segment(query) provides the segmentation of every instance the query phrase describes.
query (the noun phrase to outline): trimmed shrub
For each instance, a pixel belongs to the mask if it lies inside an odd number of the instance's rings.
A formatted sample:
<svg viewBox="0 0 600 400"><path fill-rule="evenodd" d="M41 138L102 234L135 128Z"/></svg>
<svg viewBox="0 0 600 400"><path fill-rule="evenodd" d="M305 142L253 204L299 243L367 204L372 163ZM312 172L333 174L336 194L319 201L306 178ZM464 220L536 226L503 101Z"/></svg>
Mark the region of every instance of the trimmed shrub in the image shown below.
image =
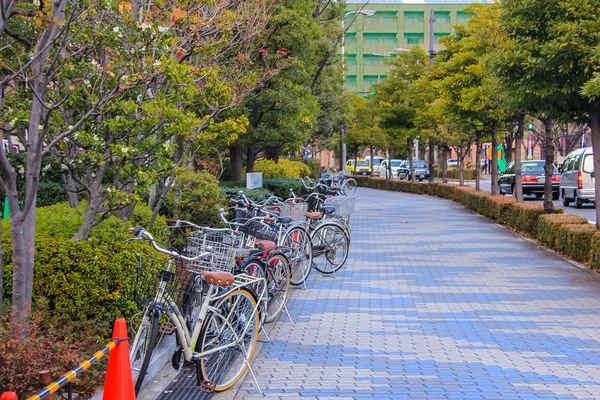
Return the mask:
<svg viewBox="0 0 600 400"><path fill-rule="evenodd" d="M228 199L241 191L245 192L246 196L255 201L261 201L267 193L286 199L289 197L289 189L292 188L297 196L300 194L302 186L298 179L286 178L269 178L267 179L263 179L263 188L250 190L246 189L246 187L239 182L221 182L221 195Z"/></svg>
<svg viewBox="0 0 600 400"><path fill-rule="evenodd" d="M447 177L448 179L459 180L460 178L460 171L457 169L451 169L447 171ZM472 169L465 169L464 172L464 179L467 180L476 180L476 170ZM442 178L442 171L437 171L436 173L436 177L438 178Z"/></svg>
<svg viewBox="0 0 600 400"><path fill-rule="evenodd" d="M537 238L538 230L538 221L540 216L544 214L544 209L542 204L523 204L519 203L513 205L508 221L508 225L529 237ZM556 214L561 214L565 211L559 208L554 210Z"/></svg>
<svg viewBox="0 0 600 400"><path fill-rule="evenodd" d="M538 224L538 231L537 238L539 242L552 248L557 249L555 241L556 240L559 226L567 224L588 224L588 222L585 218L571 214L544 214L539 217Z"/></svg>
<svg viewBox="0 0 600 400"><path fill-rule="evenodd" d="M292 161L285 159L281 159L276 163L272 160L264 159L255 161L254 172L263 172L263 178L293 178L297 179L311 175L311 169L304 163L296 161Z"/></svg>
<svg viewBox="0 0 600 400"><path fill-rule="evenodd" d="M557 250L565 254L574 260L583 262L590 259L590 247L592 236L594 236L596 232L596 227L590 224L565 224L558 227L555 241Z"/></svg>
<svg viewBox="0 0 600 400"><path fill-rule="evenodd" d="M592 269L596 270L600 270L600 232L597 232L592 235L590 242L590 262L589 264Z"/></svg>
<svg viewBox="0 0 600 400"><path fill-rule="evenodd" d="M129 317L137 313L138 307L133 298L136 270L139 260L138 254L157 255L147 242L125 242L130 236L127 230L133 223L126 223L115 217L110 217L93 229L88 240L74 242L69 239L77 229L84 206L72 210L67 203L62 203L52 206L37 209L35 265L33 293L35 304L42 298L48 299L48 312L53 316L66 318L73 321L112 321L118 317ZM8 219L3 224L4 276L4 290L5 298L10 298L12 291L12 244L8 230ZM132 218L145 227L150 210L145 205L137 205ZM155 226L158 238L167 226L164 217L158 217Z"/></svg>
<svg viewBox="0 0 600 400"><path fill-rule="evenodd" d="M500 223L505 224L508 222L513 205L516 204L516 200L512 197L500 196L494 196L488 195L488 196L481 198L479 212L483 215Z"/></svg>
<svg viewBox="0 0 600 400"><path fill-rule="evenodd" d="M219 184L215 177L207 171L196 172L192 170L185 170L177 176L173 187L166 196L165 204L168 216L177 219L188 220L200 225L213 225L220 223L219 209L226 206L226 202L220 191Z"/></svg>

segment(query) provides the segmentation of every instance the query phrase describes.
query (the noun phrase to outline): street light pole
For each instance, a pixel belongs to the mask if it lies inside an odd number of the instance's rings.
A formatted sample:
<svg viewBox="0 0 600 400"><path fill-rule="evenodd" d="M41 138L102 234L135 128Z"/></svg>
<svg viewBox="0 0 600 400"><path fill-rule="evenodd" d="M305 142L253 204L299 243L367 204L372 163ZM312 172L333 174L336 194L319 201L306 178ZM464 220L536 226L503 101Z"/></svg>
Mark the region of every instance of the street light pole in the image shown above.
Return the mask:
<svg viewBox="0 0 600 400"><path fill-rule="evenodd" d="M359 10L349 11L345 12L344 17L341 24L342 28L342 39L341 52L342 66L343 84L345 88L346 75L345 74L345 34L346 30L345 25L345 19L348 15L359 14L368 16L376 14L374 10L366 9L361 9ZM342 130L340 138L340 172L343 172L346 162L346 144L344 140L344 136L346 135L346 129L345 126Z"/></svg>
<svg viewBox="0 0 600 400"><path fill-rule="evenodd" d="M432 7L430 10L430 32L429 55L429 63L432 67L434 63L434 58L436 54L434 46L434 25L435 21L434 14L434 10ZM432 134L429 139L429 173L428 182L432 183L435 181L434 170L434 155L435 157L434 148L434 139Z"/></svg>

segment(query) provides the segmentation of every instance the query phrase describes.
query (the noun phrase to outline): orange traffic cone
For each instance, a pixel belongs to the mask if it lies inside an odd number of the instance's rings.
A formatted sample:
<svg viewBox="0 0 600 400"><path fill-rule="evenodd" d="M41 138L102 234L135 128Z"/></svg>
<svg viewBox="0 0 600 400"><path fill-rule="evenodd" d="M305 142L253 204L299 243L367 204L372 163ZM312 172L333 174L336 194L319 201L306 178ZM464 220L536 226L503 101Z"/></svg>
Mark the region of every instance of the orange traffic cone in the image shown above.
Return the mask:
<svg viewBox="0 0 600 400"><path fill-rule="evenodd" d="M131 366L129 354L129 342L124 340L110 351L107 371L104 388L103 400L135 400L135 393ZM125 318L120 318L115 321L112 339L118 338L122 340L128 338Z"/></svg>
<svg viewBox="0 0 600 400"><path fill-rule="evenodd" d="M4 392L4 393L0 395L0 400L18 400L17 394L14 392Z"/></svg>

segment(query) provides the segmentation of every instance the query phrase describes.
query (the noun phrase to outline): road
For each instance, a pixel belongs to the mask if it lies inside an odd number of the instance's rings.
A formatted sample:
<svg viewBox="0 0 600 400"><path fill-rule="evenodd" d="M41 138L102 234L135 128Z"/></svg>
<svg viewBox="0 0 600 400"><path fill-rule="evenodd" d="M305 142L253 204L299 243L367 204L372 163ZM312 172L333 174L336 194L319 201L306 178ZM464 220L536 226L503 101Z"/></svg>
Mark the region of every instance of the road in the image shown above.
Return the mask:
<svg viewBox="0 0 600 400"><path fill-rule="evenodd" d="M564 209L565 213L575 214L585 218L592 223L596 222L595 205L584 204L581 209L577 209L573 206L565 207L562 204L562 200L558 200L553 202L555 207L559 207ZM491 181L488 179L483 179L481 183L481 190L491 192ZM539 200L534 197L536 196L525 196L525 202L538 203L542 204L544 200ZM464 183L474 187L475 185L475 181L469 181ZM458 184L458 182L450 182L453 183Z"/></svg>

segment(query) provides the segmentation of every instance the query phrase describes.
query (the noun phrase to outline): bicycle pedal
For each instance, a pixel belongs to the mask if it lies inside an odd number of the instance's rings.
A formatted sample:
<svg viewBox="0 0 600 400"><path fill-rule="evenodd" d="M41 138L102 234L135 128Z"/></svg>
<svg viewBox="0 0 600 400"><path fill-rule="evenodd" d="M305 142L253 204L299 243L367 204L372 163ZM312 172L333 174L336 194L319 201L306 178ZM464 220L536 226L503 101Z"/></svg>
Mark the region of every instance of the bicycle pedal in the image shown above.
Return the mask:
<svg viewBox="0 0 600 400"><path fill-rule="evenodd" d="M214 392L216 387L215 383L207 380L203 380L200 386L200 389L202 392L209 393L209 394Z"/></svg>
<svg viewBox="0 0 600 400"><path fill-rule="evenodd" d="M159 333L169 335L173 334L173 333L176 329L175 325L169 322L162 322L159 328Z"/></svg>

